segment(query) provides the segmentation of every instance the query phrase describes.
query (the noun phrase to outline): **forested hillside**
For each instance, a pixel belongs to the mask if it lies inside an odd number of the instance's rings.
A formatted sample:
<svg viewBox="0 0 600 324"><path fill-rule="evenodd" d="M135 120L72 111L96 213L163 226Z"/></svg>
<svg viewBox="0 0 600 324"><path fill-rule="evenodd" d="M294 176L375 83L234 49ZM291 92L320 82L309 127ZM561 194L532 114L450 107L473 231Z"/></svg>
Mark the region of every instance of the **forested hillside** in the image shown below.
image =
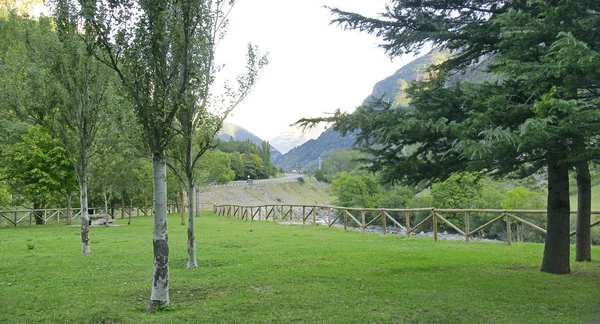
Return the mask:
<svg viewBox="0 0 600 324"><path fill-rule="evenodd" d="M254 144L260 147L262 144L263 140L249 131L239 126L229 123L225 122L221 130L216 137L217 138L224 141L228 141L232 138L237 141L241 141L250 140ZM276 149L272 144L271 147L271 161L276 164L283 158L283 154Z"/></svg>

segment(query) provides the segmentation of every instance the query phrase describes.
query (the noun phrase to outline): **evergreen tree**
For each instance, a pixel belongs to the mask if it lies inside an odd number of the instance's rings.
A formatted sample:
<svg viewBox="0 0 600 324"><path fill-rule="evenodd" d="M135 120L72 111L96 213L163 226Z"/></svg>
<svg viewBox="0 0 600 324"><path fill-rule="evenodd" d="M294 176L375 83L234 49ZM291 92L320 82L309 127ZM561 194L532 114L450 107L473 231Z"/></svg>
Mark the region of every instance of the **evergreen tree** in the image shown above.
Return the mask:
<svg viewBox="0 0 600 324"><path fill-rule="evenodd" d="M364 150L373 155L372 168L384 172L389 181L402 180L416 182L428 179L443 179L455 171L471 170L499 175L518 171L526 175L547 166L549 184L546 245L541 270L556 274L569 273L569 219L568 170L576 164L586 162L598 155L595 144L598 133L594 126L600 119L596 110L599 95L598 52L600 46L598 25L600 4L595 1L431 1L395 1L379 19L333 9L338 22L349 28L375 33L384 39L383 47L390 56L418 52L426 43L452 50L453 57L432 70L431 81L414 86L409 94L414 109L400 110L385 104L362 107L352 116L337 115L338 127L341 131L362 130L357 138ZM448 75L463 71L473 63L491 58L490 71L500 76L502 82L478 84L456 84L448 86Z"/></svg>

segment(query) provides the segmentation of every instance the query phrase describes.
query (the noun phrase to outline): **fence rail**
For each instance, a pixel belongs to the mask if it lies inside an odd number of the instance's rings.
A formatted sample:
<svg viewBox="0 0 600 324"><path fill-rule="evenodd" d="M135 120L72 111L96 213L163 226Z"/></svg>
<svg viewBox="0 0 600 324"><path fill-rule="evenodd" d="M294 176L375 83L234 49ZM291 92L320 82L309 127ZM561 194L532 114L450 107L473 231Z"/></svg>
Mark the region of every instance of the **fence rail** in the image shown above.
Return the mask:
<svg viewBox="0 0 600 324"><path fill-rule="evenodd" d="M433 238L437 243L440 228L446 228L460 234L468 242L476 236L482 237L485 230L496 224L503 223L506 240L510 246L514 238L522 242L529 231L535 231L542 234L546 234L545 226L546 222L545 215L548 211L542 210L510 210L488 209L447 209L425 208L395 209L371 208L353 208L333 206L313 205L218 205L214 204L214 215L233 217L253 221L284 221L306 225L311 225L342 226L346 230L351 227L365 231L371 226L377 225L385 236L391 229L396 233L404 234L408 237L415 234L417 229L422 229L429 225L433 233ZM592 228L600 224L600 220L596 220L591 223ZM600 211L592 211L592 215L598 218ZM575 210L570 214L577 214ZM571 236L577 233L572 231Z"/></svg>
<svg viewBox="0 0 600 324"><path fill-rule="evenodd" d="M36 224L36 219L41 223L46 224L53 223L60 224L61 222L66 223L68 218L68 212L67 208L59 208L57 209L32 209L10 210L0 210L0 227L5 227L10 226L15 227L19 225L32 225ZM111 218L128 217L146 216L152 214L152 206L142 207L133 206L135 207L115 208L108 208L108 214ZM71 208L71 221L80 221L81 215L80 208ZM211 210L215 204L212 203L198 202L198 210ZM167 206L168 213L177 213L181 212L180 206L173 204ZM97 214L104 214L104 208L88 208L90 215Z"/></svg>

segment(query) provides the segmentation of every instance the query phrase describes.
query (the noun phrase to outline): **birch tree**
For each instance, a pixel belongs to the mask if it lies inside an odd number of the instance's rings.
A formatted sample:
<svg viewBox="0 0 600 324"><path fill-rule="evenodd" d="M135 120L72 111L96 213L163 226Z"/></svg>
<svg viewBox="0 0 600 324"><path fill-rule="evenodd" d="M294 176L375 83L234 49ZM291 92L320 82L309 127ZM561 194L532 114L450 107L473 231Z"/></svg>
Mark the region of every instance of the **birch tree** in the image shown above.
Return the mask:
<svg viewBox="0 0 600 324"><path fill-rule="evenodd" d="M199 45L208 51L205 62L200 63L201 69L204 73L195 81L200 86L190 88L190 92L182 99L185 103L177 115L176 126L181 137L169 152L170 162L169 166L185 187L187 199L188 221L187 220L188 232L187 249L188 257L187 268L198 268L196 257L193 210L195 195L194 191L195 183L194 170L200 157L213 146L213 140L222 127L224 120L235 107L247 96L258 79L259 73L268 62L266 55L260 55L256 46L248 45L246 72L237 78L237 87L227 87L227 91L219 101L211 103L210 86L214 78L213 73L215 71L214 56L216 37L221 34L219 30L225 23L218 18L227 19L223 9L219 7L223 4L217 1L217 7L214 11L215 20L211 23L212 29L207 42Z"/></svg>
<svg viewBox="0 0 600 324"><path fill-rule="evenodd" d="M208 54L202 45L213 40L205 34L210 31L210 23L215 19L210 9L215 5L231 3L223 0L211 1L189 0L180 1L166 0L121 0L106 2L91 0L81 0L83 15L87 21L88 32L93 32L97 38L89 45L93 48L101 48L103 52L96 52L98 59L115 70L135 108L137 119L142 128L146 146L152 155L153 173L153 216L154 220L153 233L154 262L152 289L148 310L169 304L169 252L167 218L166 151L175 132L173 126L178 113L187 104L195 104L194 87L201 84L203 90L208 86L197 82L194 78L206 73L203 69L206 65L200 64Z"/></svg>

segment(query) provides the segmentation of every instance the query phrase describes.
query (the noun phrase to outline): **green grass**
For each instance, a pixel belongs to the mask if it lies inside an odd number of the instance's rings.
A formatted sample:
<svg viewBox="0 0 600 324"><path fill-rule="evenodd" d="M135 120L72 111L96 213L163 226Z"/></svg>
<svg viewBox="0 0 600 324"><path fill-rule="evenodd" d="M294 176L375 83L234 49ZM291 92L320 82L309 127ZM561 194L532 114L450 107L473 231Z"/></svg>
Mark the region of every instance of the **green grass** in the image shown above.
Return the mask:
<svg viewBox="0 0 600 324"><path fill-rule="evenodd" d="M171 276L170 286L171 306L157 311L144 312L149 299L152 269L151 217L134 218L131 226L91 228L91 255L81 255L79 229L60 225L8 228L0 228L0 323L64 322L83 323L262 323L277 322L336 323L589 323L600 316L600 260L587 263L570 263L574 274L561 276L543 274L539 270L544 245L441 241L437 243L425 238L407 240L404 236L383 236L373 233L350 232L322 227L283 226L275 223L253 222L214 217L209 212L196 220L199 269L186 269L186 227L178 224L178 214L170 217ZM600 247L594 247L592 253L596 260L600 259Z"/></svg>

